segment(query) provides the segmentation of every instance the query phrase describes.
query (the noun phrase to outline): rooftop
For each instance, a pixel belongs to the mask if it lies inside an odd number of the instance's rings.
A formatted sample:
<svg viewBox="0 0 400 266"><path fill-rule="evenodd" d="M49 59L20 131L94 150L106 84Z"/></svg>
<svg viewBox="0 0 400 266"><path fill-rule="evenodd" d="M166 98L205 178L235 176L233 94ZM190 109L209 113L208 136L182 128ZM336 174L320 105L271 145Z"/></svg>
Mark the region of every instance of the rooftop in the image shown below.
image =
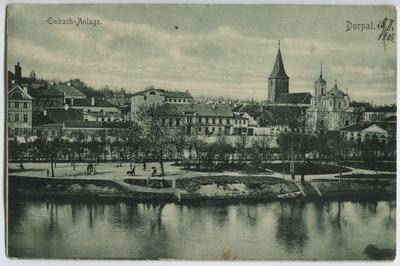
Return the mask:
<svg viewBox="0 0 400 266"><path fill-rule="evenodd" d="M74 86L66 84L67 83L61 83L56 85L55 84L55 89L61 92L66 94L67 97L86 97L86 95L84 94L76 88Z"/></svg>
<svg viewBox="0 0 400 266"><path fill-rule="evenodd" d="M311 100L312 97L310 93L306 92L304 93L282 93L276 101L276 103L283 104L310 104Z"/></svg>
<svg viewBox="0 0 400 266"><path fill-rule="evenodd" d="M191 94L187 91L186 92L180 91L174 91L162 89L158 89L153 87L149 87L142 91L136 93L133 95L141 95L146 94L151 91L155 91L159 93L163 96L173 98L193 98Z"/></svg>
<svg viewBox="0 0 400 266"><path fill-rule="evenodd" d="M116 106L106 100L100 99L94 99L94 105L92 105L92 102L93 98L87 98L85 99L74 99L73 104L73 106L85 106L104 107L116 107Z"/></svg>

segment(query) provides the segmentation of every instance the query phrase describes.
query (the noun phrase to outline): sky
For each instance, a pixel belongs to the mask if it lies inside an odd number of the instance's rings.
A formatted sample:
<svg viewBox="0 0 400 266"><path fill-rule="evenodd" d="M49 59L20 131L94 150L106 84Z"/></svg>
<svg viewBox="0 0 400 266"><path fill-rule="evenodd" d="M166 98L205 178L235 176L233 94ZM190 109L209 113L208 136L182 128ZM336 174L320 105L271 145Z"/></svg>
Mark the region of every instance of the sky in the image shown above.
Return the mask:
<svg viewBox="0 0 400 266"><path fill-rule="evenodd" d="M311 6L245 5L138 5L9 5L7 32L7 69L14 72L14 66L18 61L22 67L23 76L28 76L33 69L37 78L66 80L78 78L97 89L102 87L121 88L134 93L152 85L164 89L188 91L195 97L201 95L260 100L267 100L267 80L273 68L280 39L280 47L287 74L290 78L289 92L314 92L313 83L319 78L321 61L323 65L323 77L327 82L328 89L333 88L336 79L338 88L348 92L351 100L371 102L375 105L391 104L396 103L397 49L397 36L395 42L377 40L382 31L376 25L385 18L396 19L396 8L385 6ZM54 25L47 22L50 17L54 19L81 19L99 20L102 25ZM348 29L348 21L355 24L373 25L374 29ZM396 20L388 33L397 33Z"/></svg>

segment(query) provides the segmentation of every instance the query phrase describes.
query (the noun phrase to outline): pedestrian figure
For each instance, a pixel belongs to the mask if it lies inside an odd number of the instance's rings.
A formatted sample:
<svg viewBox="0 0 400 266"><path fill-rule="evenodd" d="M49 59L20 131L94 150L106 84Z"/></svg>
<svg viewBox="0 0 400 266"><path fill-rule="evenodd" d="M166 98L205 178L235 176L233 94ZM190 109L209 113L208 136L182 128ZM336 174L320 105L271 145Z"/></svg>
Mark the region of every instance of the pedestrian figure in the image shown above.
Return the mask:
<svg viewBox="0 0 400 266"><path fill-rule="evenodd" d="M94 165L93 168L93 172L96 173L96 165Z"/></svg>
<svg viewBox="0 0 400 266"><path fill-rule="evenodd" d="M292 179L291 182L294 183L295 181L295 174L293 170L291 175Z"/></svg>
<svg viewBox="0 0 400 266"><path fill-rule="evenodd" d="M142 171L146 171L146 162L144 160L143 165L143 167Z"/></svg>
<svg viewBox="0 0 400 266"><path fill-rule="evenodd" d="M153 171L152 169L152 175L153 177L156 176L157 171L156 168L157 167L152 167Z"/></svg>
<svg viewBox="0 0 400 266"><path fill-rule="evenodd" d="M22 163L21 162L19 168L22 170L24 170L24 167Z"/></svg>
<svg viewBox="0 0 400 266"><path fill-rule="evenodd" d="M47 172L47 177L49 177L49 169L47 169L46 174Z"/></svg>
<svg viewBox="0 0 400 266"><path fill-rule="evenodd" d="M304 183L305 182L304 173L302 173L301 176L301 183Z"/></svg>
<svg viewBox="0 0 400 266"><path fill-rule="evenodd" d="M90 164L87 165L86 173L89 174L90 174Z"/></svg>

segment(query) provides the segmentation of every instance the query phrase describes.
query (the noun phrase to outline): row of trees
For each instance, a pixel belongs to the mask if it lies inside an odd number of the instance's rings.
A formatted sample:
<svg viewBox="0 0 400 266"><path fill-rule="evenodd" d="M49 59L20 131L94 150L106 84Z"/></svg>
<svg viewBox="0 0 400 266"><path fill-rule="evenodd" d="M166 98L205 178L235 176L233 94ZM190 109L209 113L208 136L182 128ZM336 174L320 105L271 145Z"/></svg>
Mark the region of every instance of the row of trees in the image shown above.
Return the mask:
<svg viewBox="0 0 400 266"><path fill-rule="evenodd" d="M277 135L276 141L270 136L255 136L239 135L233 139L221 134L211 144L208 137L197 133L195 127L192 135L187 135L187 125L179 126L168 126L167 121L175 120L178 115L177 110L168 105L156 105L147 107L143 106L139 109L135 122L130 123L129 127L121 128L105 128L93 134L77 131L51 138L39 138L32 142L18 144L16 141L9 141L9 158L19 161L26 159L33 160L39 158L44 158L51 162L51 172L54 177L54 167L59 160L69 160L74 171L76 161L95 161L104 160L111 157L119 164L123 161L129 161L131 170L134 162L153 160L160 162L161 174L164 175L164 160L174 158L178 161L185 160L200 167L210 168L216 164L234 163L240 165L244 163L251 163L253 167L264 167L265 163L273 159L293 162L306 159L306 154L312 154L321 160L334 162L340 166L344 160L359 159L376 163L378 160L389 159L396 160L396 146L394 138L385 144L373 139L368 143L348 141L337 132L329 132L316 135L310 135L294 130ZM188 155L185 159L184 150Z"/></svg>

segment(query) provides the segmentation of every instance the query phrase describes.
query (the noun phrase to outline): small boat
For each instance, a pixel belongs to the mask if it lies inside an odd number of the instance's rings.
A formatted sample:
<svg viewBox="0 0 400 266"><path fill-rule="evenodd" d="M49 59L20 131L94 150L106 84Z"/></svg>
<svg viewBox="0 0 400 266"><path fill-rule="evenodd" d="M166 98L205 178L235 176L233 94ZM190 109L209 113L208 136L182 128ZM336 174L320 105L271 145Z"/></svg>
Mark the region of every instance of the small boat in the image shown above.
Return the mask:
<svg viewBox="0 0 400 266"><path fill-rule="evenodd" d="M301 196L301 191L297 191L299 192L295 192L283 194L277 196L278 198L283 199L293 199L297 198Z"/></svg>

